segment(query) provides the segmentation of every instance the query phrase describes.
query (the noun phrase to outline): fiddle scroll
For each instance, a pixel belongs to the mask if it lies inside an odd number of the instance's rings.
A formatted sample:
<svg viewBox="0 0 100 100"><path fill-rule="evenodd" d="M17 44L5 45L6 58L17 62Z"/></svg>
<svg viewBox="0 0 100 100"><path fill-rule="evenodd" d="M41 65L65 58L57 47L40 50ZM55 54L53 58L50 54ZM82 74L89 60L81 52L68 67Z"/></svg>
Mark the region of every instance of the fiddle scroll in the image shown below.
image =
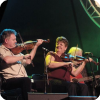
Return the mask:
<svg viewBox="0 0 100 100"><path fill-rule="evenodd" d="M17 55L15 54L18 54L24 50L29 50L33 49L35 45L37 42L38 41L27 41L23 43L16 44L16 47L11 49L12 53L13 51L13 54ZM50 39L46 39L48 40L43 40L43 43L49 43L50 41Z"/></svg>

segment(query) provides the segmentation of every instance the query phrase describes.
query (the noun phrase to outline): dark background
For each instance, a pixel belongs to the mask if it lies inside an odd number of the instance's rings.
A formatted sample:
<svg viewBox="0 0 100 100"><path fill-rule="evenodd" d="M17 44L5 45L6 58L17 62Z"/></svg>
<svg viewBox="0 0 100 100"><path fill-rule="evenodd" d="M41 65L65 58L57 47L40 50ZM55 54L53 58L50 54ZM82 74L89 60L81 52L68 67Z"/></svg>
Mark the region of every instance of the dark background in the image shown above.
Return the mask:
<svg viewBox="0 0 100 100"><path fill-rule="evenodd" d="M70 47L75 46L78 44L78 48L79 47L83 49L83 55L85 51L86 52L92 52L94 56L96 56L96 58L94 57L92 58L96 61L100 56L100 28L95 24L93 22L86 13L83 8L80 2L80 0L7 0L9 1L5 1L1 6L0 11L0 21L1 19L0 26L0 33L3 29L8 28L15 29L18 33L19 31L23 39L23 41L27 41L30 40L35 41L35 40L40 38L43 39L50 39L50 43L43 43L38 49L35 57L33 61L34 65L34 67L31 66L33 65L28 65L26 68L28 75L37 74L43 74L44 72L44 52L42 49L42 47L44 47L51 51L54 51L55 49L55 39L59 36L64 36L68 39L69 43L69 46L66 52L67 53L70 48ZM92 64L93 67L96 75L100 73L100 66L96 66L95 64ZM89 76L91 73L91 68L89 64L87 64L86 68L88 72ZM18 35L17 39L19 44L21 41L20 39ZM24 54L27 52L23 51ZM99 11L100 9L100 8L98 9Z"/></svg>

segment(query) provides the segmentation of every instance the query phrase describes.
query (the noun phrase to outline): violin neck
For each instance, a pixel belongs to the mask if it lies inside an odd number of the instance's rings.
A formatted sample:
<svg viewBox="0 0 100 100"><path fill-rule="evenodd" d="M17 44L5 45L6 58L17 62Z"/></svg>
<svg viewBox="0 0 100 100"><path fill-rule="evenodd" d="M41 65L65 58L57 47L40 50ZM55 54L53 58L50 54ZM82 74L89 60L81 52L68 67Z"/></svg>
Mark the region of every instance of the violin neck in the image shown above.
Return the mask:
<svg viewBox="0 0 100 100"><path fill-rule="evenodd" d="M36 41L28 41L24 42L24 44L34 44L38 42Z"/></svg>

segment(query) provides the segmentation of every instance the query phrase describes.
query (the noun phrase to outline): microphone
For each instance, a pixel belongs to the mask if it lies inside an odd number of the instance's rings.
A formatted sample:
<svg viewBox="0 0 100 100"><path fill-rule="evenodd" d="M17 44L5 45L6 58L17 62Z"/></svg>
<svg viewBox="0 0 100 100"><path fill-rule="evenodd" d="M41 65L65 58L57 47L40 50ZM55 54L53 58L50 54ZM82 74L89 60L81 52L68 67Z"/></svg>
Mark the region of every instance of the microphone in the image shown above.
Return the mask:
<svg viewBox="0 0 100 100"><path fill-rule="evenodd" d="M41 48L45 51L49 51L49 50L43 47Z"/></svg>
<svg viewBox="0 0 100 100"><path fill-rule="evenodd" d="M87 52L83 53L86 55L93 54L91 52Z"/></svg>

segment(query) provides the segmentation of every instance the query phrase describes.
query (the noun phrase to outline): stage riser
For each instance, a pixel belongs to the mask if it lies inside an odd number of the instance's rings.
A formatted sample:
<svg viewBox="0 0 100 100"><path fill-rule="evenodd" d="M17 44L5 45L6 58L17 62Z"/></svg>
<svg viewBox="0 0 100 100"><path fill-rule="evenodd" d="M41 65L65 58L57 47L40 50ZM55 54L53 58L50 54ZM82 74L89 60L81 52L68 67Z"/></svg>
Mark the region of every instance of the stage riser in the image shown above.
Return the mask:
<svg viewBox="0 0 100 100"><path fill-rule="evenodd" d="M81 97L83 96L77 97L73 96L75 97L69 97L68 96L69 100L96 100L96 97L90 96L92 97L83 97L85 96Z"/></svg>
<svg viewBox="0 0 100 100"><path fill-rule="evenodd" d="M86 97L82 96L77 96L79 97L75 96L70 97L69 95L69 98L67 93L65 94L66 93L62 94L64 93L59 94L61 93L57 94L53 93L52 94L48 93L48 94L43 93L45 94L41 93L28 93L28 100L96 100L96 97L92 96L91 97L89 96L84 96Z"/></svg>
<svg viewBox="0 0 100 100"><path fill-rule="evenodd" d="M34 94L28 94L28 100L68 100L68 94L36 94L32 93Z"/></svg>

